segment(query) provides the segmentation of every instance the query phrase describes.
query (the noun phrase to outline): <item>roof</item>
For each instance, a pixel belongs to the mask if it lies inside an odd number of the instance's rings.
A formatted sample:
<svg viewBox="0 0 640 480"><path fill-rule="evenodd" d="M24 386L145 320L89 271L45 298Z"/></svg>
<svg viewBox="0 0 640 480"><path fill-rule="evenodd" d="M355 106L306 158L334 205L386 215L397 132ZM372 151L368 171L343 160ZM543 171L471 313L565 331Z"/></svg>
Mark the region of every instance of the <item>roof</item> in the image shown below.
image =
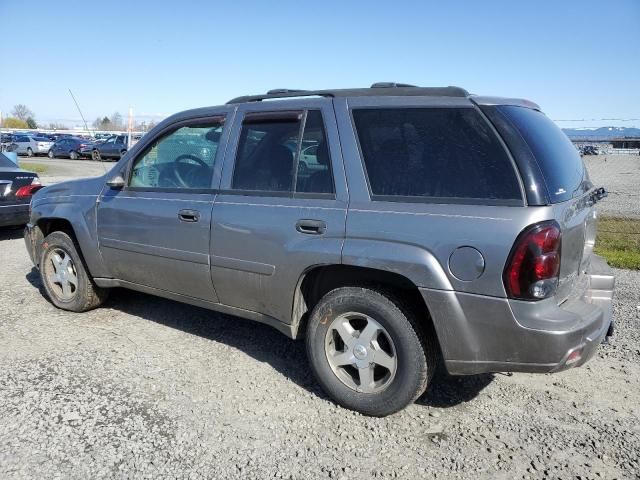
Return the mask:
<svg viewBox="0 0 640 480"><path fill-rule="evenodd" d="M374 83L370 88L323 90L276 89L268 91L265 95L252 95L236 97L227 102L229 104L256 102L269 99L289 98L311 96L331 97L382 96L424 96L447 97L468 97L469 93L464 89L456 86L438 87L419 87L406 84L389 82Z"/></svg>

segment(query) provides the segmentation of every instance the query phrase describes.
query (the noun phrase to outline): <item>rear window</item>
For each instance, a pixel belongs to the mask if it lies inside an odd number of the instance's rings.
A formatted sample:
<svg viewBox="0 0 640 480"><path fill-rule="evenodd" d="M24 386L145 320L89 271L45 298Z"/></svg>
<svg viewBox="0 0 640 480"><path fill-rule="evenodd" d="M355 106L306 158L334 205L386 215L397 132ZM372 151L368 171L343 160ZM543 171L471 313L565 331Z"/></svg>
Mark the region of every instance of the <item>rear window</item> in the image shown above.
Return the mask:
<svg viewBox="0 0 640 480"><path fill-rule="evenodd" d="M512 122L530 148L542 172L548 191L551 203L558 203L571 199L574 195L580 193L591 186L582 160L578 152L572 143L559 127L545 115L539 111L528 108L515 106L501 106L497 108Z"/></svg>
<svg viewBox="0 0 640 480"><path fill-rule="evenodd" d="M502 145L487 123L474 108L385 108L381 109L354 109L353 115L372 195L374 200L418 200L442 203L457 203L509 205L523 205L521 190L511 161Z"/></svg>
<svg viewBox="0 0 640 480"><path fill-rule="evenodd" d="M33 139L34 140L38 142L48 142L50 141L49 138L43 137L32 137Z"/></svg>

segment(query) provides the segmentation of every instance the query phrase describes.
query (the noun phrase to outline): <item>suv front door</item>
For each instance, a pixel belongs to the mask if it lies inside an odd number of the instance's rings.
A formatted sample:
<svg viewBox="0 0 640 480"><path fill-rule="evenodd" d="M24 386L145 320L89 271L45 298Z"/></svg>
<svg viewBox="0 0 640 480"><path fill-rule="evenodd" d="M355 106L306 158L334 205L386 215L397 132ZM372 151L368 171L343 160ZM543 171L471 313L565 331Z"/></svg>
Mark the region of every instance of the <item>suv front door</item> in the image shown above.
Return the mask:
<svg viewBox="0 0 640 480"><path fill-rule="evenodd" d="M126 169L126 186L121 189L105 188L100 199L98 210L98 238L100 251L112 277L132 286L139 285L186 296L216 302L217 297L211 281L209 249L211 214L215 192L220 180L219 162L223 151L225 110L208 116L177 122L144 142L133 157L123 165Z"/></svg>
<svg viewBox="0 0 640 480"><path fill-rule="evenodd" d="M211 243L213 280L221 303L266 315L284 322L291 319L293 294L299 279L313 265L340 264L348 198L337 129L331 99L306 99L281 102L276 105L267 102L245 104L238 107L226 155L220 192L214 204ZM316 142L321 152L316 161L324 166L318 173L301 168L298 161L302 147Z"/></svg>

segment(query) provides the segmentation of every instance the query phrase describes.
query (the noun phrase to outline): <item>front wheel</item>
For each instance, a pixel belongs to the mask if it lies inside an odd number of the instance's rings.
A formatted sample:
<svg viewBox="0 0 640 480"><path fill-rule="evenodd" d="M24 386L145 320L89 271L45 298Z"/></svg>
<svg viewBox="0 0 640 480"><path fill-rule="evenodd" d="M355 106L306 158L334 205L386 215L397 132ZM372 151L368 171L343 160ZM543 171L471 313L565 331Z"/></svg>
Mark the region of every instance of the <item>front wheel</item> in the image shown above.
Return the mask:
<svg viewBox="0 0 640 480"><path fill-rule="evenodd" d="M33 157L34 153L32 149L29 147L28 149L27 147L27 152L26 152L28 157Z"/></svg>
<svg viewBox="0 0 640 480"><path fill-rule="evenodd" d="M385 416L399 411L417 399L425 390L435 370L437 349L432 333L426 336L411 309L404 306L402 301L382 291L358 287L344 287L333 290L322 298L311 314L307 328L306 343L309 362L323 390L342 406L373 416Z"/></svg>
<svg viewBox="0 0 640 480"><path fill-rule="evenodd" d="M105 300L108 294L108 290L96 287L85 266L74 241L70 236L63 232L58 231L50 234L44 239L42 252L39 263L41 280L49 298L56 307L75 312L83 312L97 307Z"/></svg>
<svg viewBox="0 0 640 480"><path fill-rule="evenodd" d="M99 151L97 150L93 150L91 154L92 160L97 161L101 161L101 156Z"/></svg>
<svg viewBox="0 0 640 480"><path fill-rule="evenodd" d="M52 150L49 150L48 152L48 156L50 159L54 159L55 157L55 156Z"/></svg>

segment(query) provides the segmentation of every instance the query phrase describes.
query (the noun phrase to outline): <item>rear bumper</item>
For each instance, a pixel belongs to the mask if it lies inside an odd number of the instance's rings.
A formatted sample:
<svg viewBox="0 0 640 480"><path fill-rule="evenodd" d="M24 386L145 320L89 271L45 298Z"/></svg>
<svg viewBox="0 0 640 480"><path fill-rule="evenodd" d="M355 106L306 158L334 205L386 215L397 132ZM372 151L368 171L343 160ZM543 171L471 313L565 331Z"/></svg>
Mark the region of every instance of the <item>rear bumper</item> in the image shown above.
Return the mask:
<svg viewBox="0 0 640 480"><path fill-rule="evenodd" d="M27 203L5 206L0 206L0 227L9 226L17 226L26 224L29 220L29 203Z"/></svg>
<svg viewBox="0 0 640 480"><path fill-rule="evenodd" d="M588 285L583 294L558 305L553 298L537 302L527 302L455 292L420 289L430 310L444 357L446 367L451 374L472 374L507 371L548 373L582 365L591 358L606 335L612 322L612 302L615 280L611 268L599 256L592 256L591 266L587 274Z"/></svg>

